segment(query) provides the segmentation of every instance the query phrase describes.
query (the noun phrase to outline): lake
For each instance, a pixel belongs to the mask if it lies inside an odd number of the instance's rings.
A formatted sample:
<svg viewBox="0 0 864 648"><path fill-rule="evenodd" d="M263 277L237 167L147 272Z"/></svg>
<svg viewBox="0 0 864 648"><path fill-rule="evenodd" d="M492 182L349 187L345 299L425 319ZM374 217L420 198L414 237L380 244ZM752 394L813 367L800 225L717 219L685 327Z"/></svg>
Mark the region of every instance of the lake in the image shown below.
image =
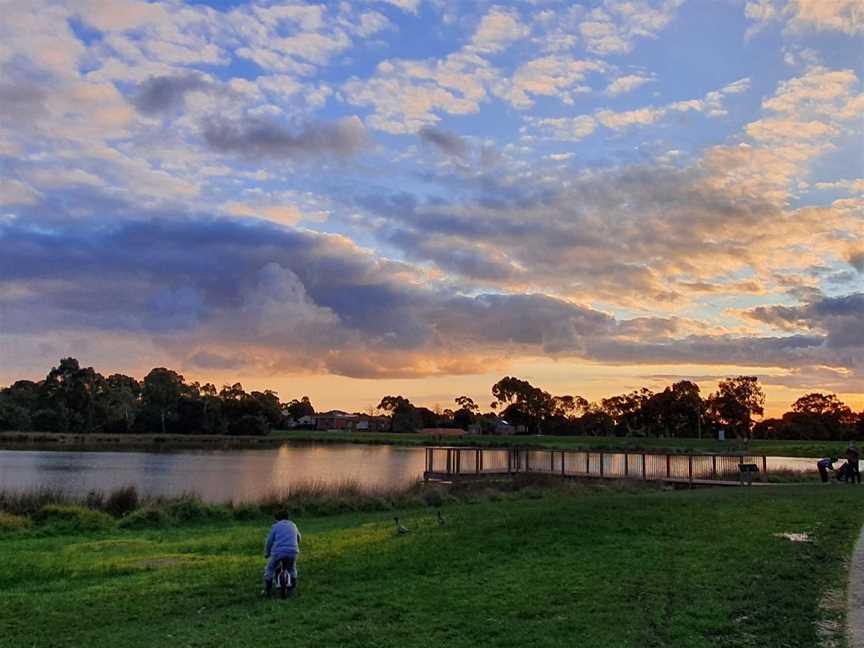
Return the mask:
<svg viewBox="0 0 864 648"><path fill-rule="evenodd" d="M335 483L350 480L368 487L402 487L421 478L425 467L425 452L423 448L377 445L340 444L286 445L277 448L241 450L193 450L170 452L53 451L37 450L0 450L0 490L25 491L45 487L60 489L70 494L83 495L92 490L107 492L133 483L142 494L172 496L193 492L210 502L246 501L305 482ZM804 472L815 471L815 459L778 457L768 457L769 472L780 468ZM607 462L616 460L614 453L607 453Z"/></svg>
<svg viewBox="0 0 864 648"><path fill-rule="evenodd" d="M329 444L317 446L283 446L274 449L236 450L211 450L167 452L115 452L0 450L0 490L23 491L44 487L57 488L72 494L84 495L91 490L109 491L133 483L142 494L171 496L192 492L211 502L252 500L275 490L282 490L299 483L316 481L330 483L352 480L364 486L399 487L422 478L425 456L423 448Z"/></svg>

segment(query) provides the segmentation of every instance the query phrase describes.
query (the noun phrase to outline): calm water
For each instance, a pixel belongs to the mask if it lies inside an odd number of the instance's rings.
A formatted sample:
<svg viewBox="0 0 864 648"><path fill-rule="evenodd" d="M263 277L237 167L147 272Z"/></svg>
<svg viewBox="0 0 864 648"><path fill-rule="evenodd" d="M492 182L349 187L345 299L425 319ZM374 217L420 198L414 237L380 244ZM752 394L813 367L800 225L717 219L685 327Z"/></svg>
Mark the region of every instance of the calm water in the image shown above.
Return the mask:
<svg viewBox="0 0 864 648"><path fill-rule="evenodd" d="M83 452L0 450L0 490L22 491L47 486L82 495L91 490L107 491L133 483L140 492L153 495L174 495L193 491L208 501L249 500L275 490L282 490L294 484L313 481L335 483L351 479L368 486L401 486L422 477L425 459L424 449L391 446L329 445L323 446L284 446L275 449L222 451L216 450L186 451L166 453L131 452Z"/></svg>
<svg viewBox="0 0 864 648"><path fill-rule="evenodd" d="M366 486L399 487L421 478L425 465L425 454L422 448L328 444L319 446L284 446L275 449L182 451L169 453L0 450L0 490L23 491L45 486L83 495L92 490L107 491L133 483L142 493L154 495L173 495L194 492L209 501L248 500L304 482L316 481L330 483L352 480ZM815 459L776 457L768 457L769 471L780 468L808 472L815 471ZM621 458L608 453L605 459L607 473L612 475ZM506 467L506 451L502 459Z"/></svg>

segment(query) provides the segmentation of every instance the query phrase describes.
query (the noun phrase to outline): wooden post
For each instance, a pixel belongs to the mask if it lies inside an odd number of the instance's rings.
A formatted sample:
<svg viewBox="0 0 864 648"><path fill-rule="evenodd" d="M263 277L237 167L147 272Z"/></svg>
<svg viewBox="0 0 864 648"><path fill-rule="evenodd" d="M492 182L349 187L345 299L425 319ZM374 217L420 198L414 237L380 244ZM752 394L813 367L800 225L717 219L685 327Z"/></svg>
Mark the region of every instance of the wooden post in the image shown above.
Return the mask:
<svg viewBox="0 0 864 648"><path fill-rule="evenodd" d="M767 481L767 458L764 454L762 457L762 481L765 482Z"/></svg>
<svg viewBox="0 0 864 648"><path fill-rule="evenodd" d="M692 486L693 478L693 458L692 454L688 456L688 479L691 486Z"/></svg>
<svg viewBox="0 0 864 648"><path fill-rule="evenodd" d="M508 449L507 458L507 470L508 474L512 474L512 463L513 451L512 449Z"/></svg>
<svg viewBox="0 0 864 648"><path fill-rule="evenodd" d="M484 470L483 449L478 449L479 457L479 462L480 472L482 473Z"/></svg>
<svg viewBox="0 0 864 648"><path fill-rule="evenodd" d="M524 468L525 473L531 472L530 471L530 451L526 449L525 454L525 470Z"/></svg>
<svg viewBox="0 0 864 648"><path fill-rule="evenodd" d="M561 473L563 477L565 474L565 451L561 450Z"/></svg>
<svg viewBox="0 0 864 648"><path fill-rule="evenodd" d="M646 467L646 454L642 452L642 478L644 482L647 478Z"/></svg>
<svg viewBox="0 0 864 648"><path fill-rule="evenodd" d="M446 467L446 471L448 476L452 474L452 462L451 449L447 449Z"/></svg>
<svg viewBox="0 0 864 648"><path fill-rule="evenodd" d="M715 479L717 478L717 474L716 455L712 455L712 478Z"/></svg>
<svg viewBox="0 0 864 648"><path fill-rule="evenodd" d="M455 450L456 464L456 469L455 469L457 474L461 474L461 452L460 448Z"/></svg>
<svg viewBox="0 0 864 648"><path fill-rule="evenodd" d="M629 469L629 454L625 452L624 455L624 469L625 477L627 477L629 472L628 467Z"/></svg>
<svg viewBox="0 0 864 648"><path fill-rule="evenodd" d="M668 479L671 475L670 455L666 453L666 475Z"/></svg>
<svg viewBox="0 0 864 648"><path fill-rule="evenodd" d="M585 473L590 475L590 452L588 451L587 450L585 454L586 458L586 469Z"/></svg>
<svg viewBox="0 0 864 648"><path fill-rule="evenodd" d="M604 474L604 455L602 451L599 454L600 469L599 467L601 478Z"/></svg>
<svg viewBox="0 0 864 648"><path fill-rule="evenodd" d="M480 474L480 449L475 449L475 472L476 474Z"/></svg>
<svg viewBox="0 0 864 648"><path fill-rule="evenodd" d="M550 452L550 473L554 473L555 470L554 465L555 454L554 450Z"/></svg>

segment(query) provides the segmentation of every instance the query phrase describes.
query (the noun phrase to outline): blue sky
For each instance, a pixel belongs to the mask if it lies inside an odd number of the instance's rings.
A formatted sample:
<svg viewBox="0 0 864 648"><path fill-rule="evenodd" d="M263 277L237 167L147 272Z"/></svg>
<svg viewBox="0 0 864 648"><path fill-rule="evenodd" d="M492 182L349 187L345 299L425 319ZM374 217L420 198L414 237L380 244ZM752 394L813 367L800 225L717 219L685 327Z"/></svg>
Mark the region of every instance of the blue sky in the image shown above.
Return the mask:
<svg viewBox="0 0 864 648"><path fill-rule="evenodd" d="M864 1L860 0L528 0L518 1L368 0L361 2L146 2L135 0L4 2L0 36L0 382L41 375L62 356L74 355L104 371L140 372L163 363L195 377L277 386L287 397L304 390L325 405L361 408L395 390L425 404L444 403L459 390L483 400L494 377L513 372L550 389L595 398L644 385L660 389L670 376L703 377L707 389L719 377L743 372L760 375L776 408L811 390L836 391L855 406L864 406L864 149L862 145Z"/></svg>

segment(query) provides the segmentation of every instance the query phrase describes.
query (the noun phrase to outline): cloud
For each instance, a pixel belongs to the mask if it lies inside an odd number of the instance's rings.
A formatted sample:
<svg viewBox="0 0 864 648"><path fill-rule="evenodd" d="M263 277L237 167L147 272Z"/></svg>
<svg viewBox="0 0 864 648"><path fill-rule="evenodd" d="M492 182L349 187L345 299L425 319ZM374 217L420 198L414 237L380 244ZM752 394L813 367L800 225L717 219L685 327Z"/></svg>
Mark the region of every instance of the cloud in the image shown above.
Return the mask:
<svg viewBox="0 0 864 648"><path fill-rule="evenodd" d="M609 84L606 89L606 94L613 97L630 92L643 85L653 80L653 77L634 74L619 76Z"/></svg>
<svg viewBox="0 0 864 648"><path fill-rule="evenodd" d="M481 20L472 38L469 49L481 53L495 53L501 51L511 43L528 35L529 29L522 23L518 12L500 7L493 7Z"/></svg>
<svg viewBox="0 0 864 648"><path fill-rule="evenodd" d="M774 337L711 335L702 323L674 318L645 317L622 320L588 306L538 293L484 292L469 295L455 292L444 282L431 281L418 268L381 259L340 237L290 229L247 220L190 219L179 221L130 221L106 226L91 224L34 229L14 221L0 224L0 234L9 253L0 258L0 313L4 320L4 335L46 340L98 334L101 344L154 346L201 368L242 366L260 371L328 372L357 377L411 377L477 372L505 357L531 357L539 354L624 364L728 364L801 369L831 367L861 375L861 319L864 295L831 298L772 314L786 321L807 322L807 333ZM593 269L600 278L606 269Z"/></svg>
<svg viewBox="0 0 864 648"><path fill-rule="evenodd" d="M755 30L750 29L750 35L768 23L775 22L785 23L787 32L793 34L811 31L838 31L852 36L864 33L864 1L856 0L748 0L745 6L745 16L755 22Z"/></svg>
<svg viewBox="0 0 864 648"><path fill-rule="evenodd" d="M522 109L531 107L534 103L529 95L556 96L566 103L572 103L574 95L583 92L590 91L589 87L579 85L589 74L607 71L607 66L601 61L576 59L570 56L551 55L531 60L519 66L510 80L496 82L494 92L499 96L509 101L516 107Z"/></svg>
<svg viewBox="0 0 864 648"><path fill-rule="evenodd" d="M470 147L468 143L465 139L453 132L431 126L425 126L418 131L418 137L423 141L434 146L449 156L453 156L465 159L470 153Z"/></svg>
<svg viewBox="0 0 864 648"><path fill-rule="evenodd" d="M685 0L662 0L655 2L648 0L634 0L627 2L620 2L616 0L604 0L602 4L588 12L578 24L578 31L588 51L602 55L624 54L632 51L636 38L653 38L671 22L678 8Z"/></svg>
<svg viewBox="0 0 864 648"><path fill-rule="evenodd" d="M185 95L191 91L206 90L211 89L211 84L198 74L187 74L178 76L167 76L151 77L139 86L138 91L132 96L131 101L140 112L147 115L152 115L175 110L182 106Z"/></svg>
<svg viewBox="0 0 864 648"><path fill-rule="evenodd" d="M217 118L208 119L203 123L202 134L208 147L218 153L250 156L283 157L289 158L319 155L349 156L355 154L367 146L368 142L367 130L357 116L331 122L306 125L296 130L289 130L282 125L265 119L252 117L234 121Z"/></svg>
<svg viewBox="0 0 864 648"><path fill-rule="evenodd" d="M38 203L41 195L32 187L18 180L10 178L0 178L0 205L34 205Z"/></svg>
<svg viewBox="0 0 864 648"><path fill-rule="evenodd" d="M377 0L378 2L392 5L406 12L416 14L422 1L420 0Z"/></svg>

